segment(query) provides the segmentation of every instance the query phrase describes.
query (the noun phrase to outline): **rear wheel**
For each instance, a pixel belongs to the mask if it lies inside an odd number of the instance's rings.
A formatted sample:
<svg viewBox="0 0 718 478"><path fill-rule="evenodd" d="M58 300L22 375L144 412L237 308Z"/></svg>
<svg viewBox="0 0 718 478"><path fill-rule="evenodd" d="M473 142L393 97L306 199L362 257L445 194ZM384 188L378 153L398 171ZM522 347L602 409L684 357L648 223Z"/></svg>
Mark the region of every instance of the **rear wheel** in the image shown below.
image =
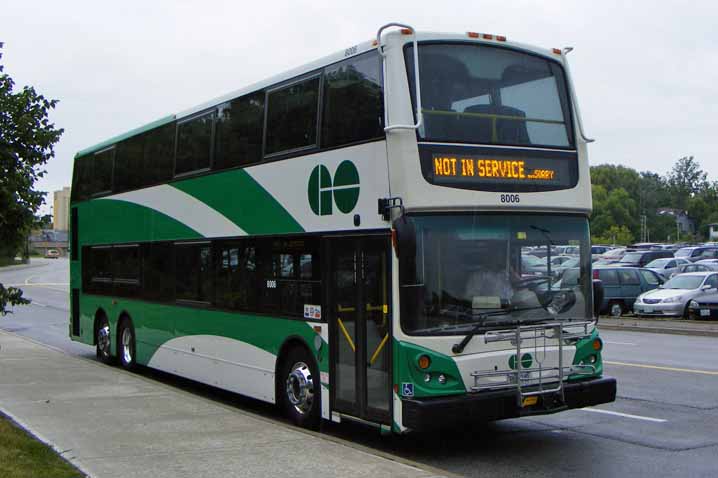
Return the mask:
<svg viewBox="0 0 718 478"><path fill-rule="evenodd" d="M111 337L110 328L108 320L104 315L98 319L95 336L96 346L96 355L98 360L104 364L108 364L112 363L111 346Z"/></svg>
<svg viewBox="0 0 718 478"><path fill-rule="evenodd" d="M609 313L612 317L617 318L621 317L624 313L623 306L620 302L614 301L609 304Z"/></svg>
<svg viewBox="0 0 718 478"><path fill-rule="evenodd" d="M134 328L130 319L125 317L121 322L118 331L118 353L120 365L125 369L130 370L134 368L136 364L136 344Z"/></svg>
<svg viewBox="0 0 718 478"><path fill-rule="evenodd" d="M320 424L321 394L319 375L316 363L313 357L303 347L294 347L285 356L278 379L278 399L285 415L297 425L305 428L318 429Z"/></svg>

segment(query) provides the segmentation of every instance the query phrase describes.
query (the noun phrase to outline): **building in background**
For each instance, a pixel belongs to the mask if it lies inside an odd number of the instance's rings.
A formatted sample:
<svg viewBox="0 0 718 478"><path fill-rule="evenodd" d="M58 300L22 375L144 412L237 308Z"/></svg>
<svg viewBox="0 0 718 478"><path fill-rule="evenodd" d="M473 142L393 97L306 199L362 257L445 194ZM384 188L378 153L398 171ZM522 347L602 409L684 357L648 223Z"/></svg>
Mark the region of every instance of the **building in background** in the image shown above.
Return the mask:
<svg viewBox="0 0 718 478"><path fill-rule="evenodd" d="M697 233L695 220L688 216L688 212L680 209L670 208L659 208L657 211L658 215L673 217L676 223L677 235L677 240L680 240L680 234L694 235Z"/></svg>
<svg viewBox="0 0 718 478"><path fill-rule="evenodd" d="M708 236L709 241L718 241L718 223L712 223L708 225L709 227L709 238Z"/></svg>
<svg viewBox="0 0 718 478"><path fill-rule="evenodd" d="M53 230L58 231L67 231L68 229L69 219L70 187L65 187L61 190L54 192L53 211Z"/></svg>

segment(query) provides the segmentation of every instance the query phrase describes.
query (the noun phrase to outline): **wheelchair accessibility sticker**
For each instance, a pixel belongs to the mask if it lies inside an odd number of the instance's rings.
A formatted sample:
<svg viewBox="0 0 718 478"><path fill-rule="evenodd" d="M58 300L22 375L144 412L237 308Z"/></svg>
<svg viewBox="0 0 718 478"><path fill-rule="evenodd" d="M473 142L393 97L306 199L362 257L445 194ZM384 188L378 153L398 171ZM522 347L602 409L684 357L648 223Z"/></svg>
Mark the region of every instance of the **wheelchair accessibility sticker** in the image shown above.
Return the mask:
<svg viewBox="0 0 718 478"><path fill-rule="evenodd" d="M413 397L414 395L414 384L412 383L402 383L402 396L407 397Z"/></svg>

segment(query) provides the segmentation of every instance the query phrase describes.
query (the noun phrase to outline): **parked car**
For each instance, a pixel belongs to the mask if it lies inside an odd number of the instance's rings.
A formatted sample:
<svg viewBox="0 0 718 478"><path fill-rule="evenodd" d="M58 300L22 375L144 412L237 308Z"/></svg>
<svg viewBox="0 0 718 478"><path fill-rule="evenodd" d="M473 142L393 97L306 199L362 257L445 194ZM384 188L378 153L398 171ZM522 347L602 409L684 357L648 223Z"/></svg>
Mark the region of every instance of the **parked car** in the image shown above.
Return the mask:
<svg viewBox="0 0 718 478"><path fill-rule="evenodd" d="M691 264L691 262L683 258L660 258L652 261L645 266L648 269L652 270L667 279L682 265Z"/></svg>
<svg viewBox="0 0 718 478"><path fill-rule="evenodd" d="M604 265L611 264L619 262L624 255L630 250L626 248L617 248L606 252L607 253L602 254L594 264L595 265Z"/></svg>
<svg viewBox="0 0 718 478"><path fill-rule="evenodd" d="M669 258L673 257L673 253L671 251L659 250L641 250L628 252L615 264L621 266L644 267L649 263L656 259L663 258Z"/></svg>
<svg viewBox="0 0 718 478"><path fill-rule="evenodd" d="M712 294L691 300L689 303L689 318L696 320L718 319L718 294Z"/></svg>
<svg viewBox="0 0 718 478"><path fill-rule="evenodd" d="M604 292L604 297L600 307L600 313L618 317L631 310L637 297L641 294L659 287L665 280L658 274L652 270L632 267L593 267L593 277L602 281Z"/></svg>
<svg viewBox="0 0 718 478"><path fill-rule="evenodd" d="M47 249L45 253L45 258L54 258L56 259L60 257L60 254L58 250L56 249Z"/></svg>
<svg viewBox="0 0 718 478"><path fill-rule="evenodd" d="M692 272L675 276L657 289L639 295L634 305L635 315L688 317L688 303L700 297L718 292L718 272Z"/></svg>
<svg viewBox="0 0 718 478"><path fill-rule="evenodd" d="M696 246L692 247L685 247L678 249L675 253L675 257L679 257L687 259L692 262L696 262L703 259L709 259L718 258L718 247L711 247Z"/></svg>
<svg viewBox="0 0 718 478"><path fill-rule="evenodd" d="M591 248L592 261L596 261L597 260L604 254L610 251L612 248L608 246L594 245Z"/></svg>
<svg viewBox="0 0 718 478"><path fill-rule="evenodd" d="M684 265L678 267L670 276L670 278L680 274L692 272L705 272L718 271L718 263L708 262L710 263L691 263Z"/></svg>

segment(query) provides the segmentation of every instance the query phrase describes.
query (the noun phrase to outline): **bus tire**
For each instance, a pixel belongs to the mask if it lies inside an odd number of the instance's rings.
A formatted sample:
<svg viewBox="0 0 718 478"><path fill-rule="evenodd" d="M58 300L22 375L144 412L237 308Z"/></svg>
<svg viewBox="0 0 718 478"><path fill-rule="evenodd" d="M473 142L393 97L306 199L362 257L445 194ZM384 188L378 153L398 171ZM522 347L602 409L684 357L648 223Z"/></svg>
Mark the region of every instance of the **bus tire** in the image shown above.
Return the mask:
<svg viewBox="0 0 718 478"><path fill-rule="evenodd" d="M107 317L103 314L101 314L96 318L95 330L96 356L99 361L104 364L112 364L113 360L113 356L111 354L111 331Z"/></svg>
<svg viewBox="0 0 718 478"><path fill-rule="evenodd" d="M315 430L319 429L321 418L320 412L321 408L321 389L318 368L314 359L304 347L293 346L287 353L282 361L278 380L277 389L279 393L278 401L283 412L294 424L301 427Z"/></svg>
<svg viewBox="0 0 718 478"><path fill-rule="evenodd" d="M135 368L136 364L136 341L134 328L131 319L127 317L122 317L118 328L117 347L117 353L119 358L119 362L122 367L127 370L131 370Z"/></svg>

